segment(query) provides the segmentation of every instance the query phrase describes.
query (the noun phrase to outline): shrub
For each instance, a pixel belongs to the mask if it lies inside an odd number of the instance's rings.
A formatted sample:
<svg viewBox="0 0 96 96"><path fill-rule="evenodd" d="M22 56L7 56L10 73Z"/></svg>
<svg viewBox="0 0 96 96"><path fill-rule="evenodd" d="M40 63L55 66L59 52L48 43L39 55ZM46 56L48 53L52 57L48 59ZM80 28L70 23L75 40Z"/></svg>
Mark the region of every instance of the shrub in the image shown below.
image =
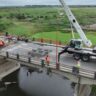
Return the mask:
<svg viewBox="0 0 96 96"><path fill-rule="evenodd" d="M1 19L0 22L0 31L3 31L11 25L13 24L10 20L6 19Z"/></svg>

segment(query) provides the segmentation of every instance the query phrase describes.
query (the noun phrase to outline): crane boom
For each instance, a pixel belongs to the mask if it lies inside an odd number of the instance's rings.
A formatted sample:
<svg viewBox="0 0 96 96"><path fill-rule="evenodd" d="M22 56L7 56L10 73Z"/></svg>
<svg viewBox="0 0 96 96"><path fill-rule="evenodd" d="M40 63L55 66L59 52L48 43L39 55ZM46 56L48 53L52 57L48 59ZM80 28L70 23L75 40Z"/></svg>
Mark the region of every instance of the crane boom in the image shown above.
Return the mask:
<svg viewBox="0 0 96 96"><path fill-rule="evenodd" d="M86 34L85 36L84 32L78 23L75 17L68 6L66 4L64 0L59 0L64 10L65 13L66 11L66 14L69 20L75 29L78 33L83 42L87 47L91 47L92 45L91 41L87 39Z"/></svg>

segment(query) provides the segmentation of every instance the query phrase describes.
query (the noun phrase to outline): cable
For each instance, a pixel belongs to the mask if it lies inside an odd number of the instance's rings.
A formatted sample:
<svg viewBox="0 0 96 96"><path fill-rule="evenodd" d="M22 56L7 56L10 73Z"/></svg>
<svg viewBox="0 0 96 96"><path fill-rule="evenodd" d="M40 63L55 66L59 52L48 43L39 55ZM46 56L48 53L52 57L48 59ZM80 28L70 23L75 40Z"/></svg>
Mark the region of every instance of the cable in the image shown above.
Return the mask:
<svg viewBox="0 0 96 96"><path fill-rule="evenodd" d="M71 31L73 40L74 38L75 40L75 37L73 29L73 26L70 21Z"/></svg>

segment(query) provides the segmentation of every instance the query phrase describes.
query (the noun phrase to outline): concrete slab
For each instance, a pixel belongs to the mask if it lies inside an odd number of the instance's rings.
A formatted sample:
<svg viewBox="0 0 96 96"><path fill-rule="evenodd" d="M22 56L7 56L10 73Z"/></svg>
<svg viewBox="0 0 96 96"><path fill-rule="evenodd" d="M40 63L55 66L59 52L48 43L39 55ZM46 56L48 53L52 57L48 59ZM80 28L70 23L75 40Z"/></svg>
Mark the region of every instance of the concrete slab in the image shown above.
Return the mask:
<svg viewBox="0 0 96 96"><path fill-rule="evenodd" d="M40 52L37 50L44 50L42 51L48 50L50 58L51 58L51 63L56 64L56 47L52 46L48 46L46 45L42 46L39 44L31 43L19 42L19 43L9 46L1 50L1 53L5 54L3 53L6 52L6 51L14 54L18 54L17 53L23 56L29 57L27 56L29 56L28 52L32 52L32 50L37 52L34 57L32 54L31 58L38 61L46 56L41 54L45 54L44 53L40 51ZM70 54L65 54L67 53L63 54L62 54L60 59L60 63L63 67L65 65L72 66L77 66L77 61L75 60L74 59L72 55ZM96 60L93 60L89 62L82 62L81 60L80 64L81 62L81 68L83 68L87 70L94 71L96 71ZM62 49L63 48L58 47L58 51L59 53ZM38 55L39 53L39 57Z"/></svg>
<svg viewBox="0 0 96 96"><path fill-rule="evenodd" d="M1 80L8 75L17 70L21 67L20 66L16 61L11 60L7 60L1 57L0 58L0 80Z"/></svg>

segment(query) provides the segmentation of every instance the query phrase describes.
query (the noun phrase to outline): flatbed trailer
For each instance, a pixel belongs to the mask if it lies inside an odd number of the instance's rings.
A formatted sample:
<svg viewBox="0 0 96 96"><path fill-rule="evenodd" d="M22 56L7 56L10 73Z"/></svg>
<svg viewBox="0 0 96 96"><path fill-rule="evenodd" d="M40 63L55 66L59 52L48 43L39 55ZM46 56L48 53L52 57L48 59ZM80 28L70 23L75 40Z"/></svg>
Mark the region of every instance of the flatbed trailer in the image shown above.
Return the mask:
<svg viewBox="0 0 96 96"><path fill-rule="evenodd" d="M75 39L73 34L71 35L73 35L73 39L71 39L70 44L69 42L68 46L64 47L64 48L58 55L58 60L59 62L60 55L67 52L67 53L72 54L73 54L73 57L77 60L82 59L82 60L87 62L90 61L91 57L95 57L96 59L96 48L94 49L88 48L92 46L92 42L87 38L84 32L78 22L68 6L67 5L65 1L66 0L59 0L61 4L63 9L67 16L70 22L71 26L71 28L72 28L74 27L76 31L79 35L81 39L82 40L76 39ZM87 48L83 48L82 45L82 41L86 47L89 47ZM72 29L72 33L73 33L73 29Z"/></svg>
<svg viewBox="0 0 96 96"><path fill-rule="evenodd" d="M81 59L82 61L86 62L91 61L89 60L93 57L96 58L96 48L92 49L93 48L86 48L78 49L67 47L63 48L65 49L59 54L64 54L62 53L66 52L70 54L73 54L74 59L77 60Z"/></svg>
<svg viewBox="0 0 96 96"><path fill-rule="evenodd" d="M81 59L82 61L87 62L91 60L92 57L93 59L93 56L96 60L96 48L91 49L93 48L85 48L79 49L73 48L66 46L68 47L64 47L62 51L58 54L58 61L59 59L61 54L66 53L73 54L74 59L77 60Z"/></svg>

